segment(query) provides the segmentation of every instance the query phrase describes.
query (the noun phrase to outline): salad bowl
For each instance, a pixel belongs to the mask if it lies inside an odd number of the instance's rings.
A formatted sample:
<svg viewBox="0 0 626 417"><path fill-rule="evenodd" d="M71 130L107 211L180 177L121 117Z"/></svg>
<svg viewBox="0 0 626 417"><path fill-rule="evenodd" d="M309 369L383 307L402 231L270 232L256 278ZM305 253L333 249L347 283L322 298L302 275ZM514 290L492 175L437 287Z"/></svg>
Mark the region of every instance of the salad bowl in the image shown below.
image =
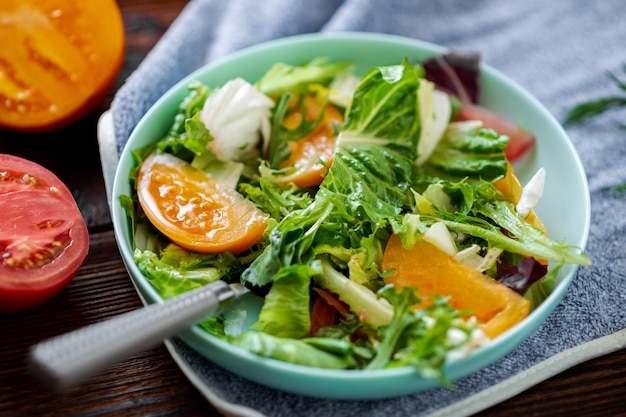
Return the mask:
<svg viewBox="0 0 626 417"><path fill-rule="evenodd" d="M322 56L337 61L349 61L355 64L356 74L364 74L370 67L397 64L404 59L417 63L445 51L444 47L417 40L390 35L359 33L301 35L267 42L239 51L199 69L181 80L153 105L135 127L121 155L113 183L112 200L112 215L116 238L127 270L138 291L147 303L162 303L163 299L137 266L133 257L135 241L130 220L119 198L132 194L130 178L135 164L132 152L162 138L167 132L182 100L187 96L189 83L197 79L208 86L219 86L238 76L253 83L277 62L297 64ZM586 244L590 219L589 193L585 173L574 148L563 129L547 109L517 84L491 67L482 64L480 74L480 104L512 120L520 122L538 137L534 149L514 164L521 183L526 183L539 168L546 168L547 176L544 196L535 208L552 238L582 249ZM362 399L385 398L415 393L440 386L439 380L420 376L414 368L408 367L374 370L331 370L297 365L259 356L214 337L199 326L195 326L179 335L180 339L202 355L225 369L250 380L273 388L310 396L344 399ZM444 367L446 378L454 381L476 372L505 356L536 331L561 300L577 270L576 265L566 265L558 271L556 286L550 295L521 322L486 345L473 350L468 356L451 360ZM260 306L255 297L243 297L235 302L235 308L246 311L251 325L258 314Z"/></svg>

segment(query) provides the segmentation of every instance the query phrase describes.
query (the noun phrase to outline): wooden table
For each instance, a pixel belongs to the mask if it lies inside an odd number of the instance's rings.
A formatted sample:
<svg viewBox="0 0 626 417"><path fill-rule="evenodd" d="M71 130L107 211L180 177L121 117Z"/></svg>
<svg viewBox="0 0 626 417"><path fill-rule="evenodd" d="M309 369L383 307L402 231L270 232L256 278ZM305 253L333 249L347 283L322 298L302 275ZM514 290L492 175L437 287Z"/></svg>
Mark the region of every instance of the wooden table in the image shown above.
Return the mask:
<svg viewBox="0 0 626 417"><path fill-rule="evenodd" d="M99 115L108 108L114 93L155 44L186 4L187 0L118 0L124 19L127 47L125 64L114 87L96 112L60 132L38 135L26 135L0 131L0 152L14 154L37 161L55 172L72 190L90 229L91 246L89 255L73 280L59 295L44 305L24 314L9 316L0 315L0 416L40 416L105 415L128 416L165 415L186 416L215 416L220 415L186 378L162 345L139 354L90 379L87 383L61 394L55 394L46 390L27 372L25 361L30 346L44 339L142 306L123 264L114 239L99 160L96 127ZM626 349L579 365L477 415L480 416L611 416L626 415ZM70 150L82 156L78 159L70 156Z"/></svg>

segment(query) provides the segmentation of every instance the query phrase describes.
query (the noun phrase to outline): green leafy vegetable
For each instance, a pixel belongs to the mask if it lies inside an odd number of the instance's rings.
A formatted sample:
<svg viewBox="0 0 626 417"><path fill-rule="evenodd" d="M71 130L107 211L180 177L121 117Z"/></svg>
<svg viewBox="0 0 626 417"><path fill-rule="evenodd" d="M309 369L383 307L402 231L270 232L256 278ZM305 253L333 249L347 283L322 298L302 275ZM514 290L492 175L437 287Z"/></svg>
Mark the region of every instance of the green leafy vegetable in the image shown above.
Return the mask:
<svg viewBox="0 0 626 417"><path fill-rule="evenodd" d="M352 64L347 62L331 62L326 58L316 58L305 64L298 66L290 65L283 63L278 63L272 66L268 72L255 83L257 89L267 95L274 97L289 93L306 91L309 85L313 83L326 84L330 83L338 74L346 73L352 70Z"/></svg>
<svg viewBox="0 0 626 417"><path fill-rule="evenodd" d="M454 128L450 128L427 161L424 170L434 169L438 175L450 175L462 178L466 176L471 178L491 181L505 174L507 169L507 162L504 152L510 138L498 134L495 130L489 129L476 128L469 124L457 123Z"/></svg>
<svg viewBox="0 0 626 417"><path fill-rule="evenodd" d="M244 326L245 315L235 311L202 322L203 330L259 355L306 366L336 369L378 369L411 365L423 376L435 378L449 386L442 367L449 356L476 347L479 324L452 308L445 297L434 297L425 309L414 309L420 301L414 287L397 290L385 283L381 266L385 245L395 232L407 246L439 229L452 250L477 247L476 255L506 260L513 264L525 255L566 264L589 265L588 256L548 237L525 222L508 199L491 183L505 175L508 166L504 151L509 138L469 122L448 124L454 101L424 78L424 68L408 63L372 68L361 77L350 76L351 64L319 58L299 66L276 64L252 86L246 83L247 97L273 98L269 142L260 142L257 149L247 148L256 138L235 142L246 144L246 149L214 149L216 139L200 116L206 102L218 91L192 82L168 133L158 142L133 152L138 166L151 151L172 153L234 188L271 217L261 241L243 254L204 254L187 251L170 242L149 223L133 195L120 198L131 220L135 245L135 260L140 270L165 299L219 279L246 284L263 302L253 327ZM292 131L281 126L289 103L302 92L320 94L328 101L340 85L345 123L339 126L334 158L320 187L304 189L272 180L289 151L288 144L311 131L321 119L303 121ZM312 335L311 306L319 295L310 288L322 288L350 311ZM552 290L558 267L529 287L527 295L536 307ZM241 160L220 160L217 154L259 155ZM135 182L135 169L129 178Z"/></svg>
<svg viewBox="0 0 626 417"><path fill-rule="evenodd" d="M568 124L581 123L606 112L612 109L626 106L626 96L621 96L615 95L592 100L579 104L570 110L565 117L564 124ZM626 92L626 82L622 81L613 73L608 73L609 77L622 92ZM626 123L620 123L621 127L626 129ZM626 71L626 63L622 68L625 73Z"/></svg>
<svg viewBox="0 0 626 417"><path fill-rule="evenodd" d="M615 95L592 100L578 104L569 111L565 117L564 124L570 124L582 123L607 112L610 110L626 106L626 96L621 96ZM621 91L626 93L626 82L620 80L614 73L608 73L608 76ZM604 187L605 190L622 191L626 189L626 184L619 184L617 185ZM626 129L626 123L619 123L618 126L623 129ZM626 63L621 69L626 73Z"/></svg>
<svg viewBox="0 0 626 417"><path fill-rule="evenodd" d="M350 356L344 357L329 353L319 349L303 340L289 339L282 338L259 332L245 332L240 335L229 340L232 344L262 356L296 364L313 367L331 369L341 369L352 368L353 362Z"/></svg>
<svg viewBox="0 0 626 417"><path fill-rule="evenodd" d="M413 66L405 63L402 65L372 69L365 77L356 91L343 129L340 135L334 162L319 189L312 204L305 209L293 211L283 218L270 235L270 243L261 254L242 275L242 281L255 285L265 285L273 281L292 265L298 263L311 266L311 275L322 272L313 265L316 254L312 249L323 242L335 246L338 242L321 241L316 239L319 230L352 230L355 234L353 243L339 242L348 245L356 244L388 225L388 220L398 215L407 202L418 129L417 104L418 74ZM321 232L320 237L329 236L335 234Z"/></svg>

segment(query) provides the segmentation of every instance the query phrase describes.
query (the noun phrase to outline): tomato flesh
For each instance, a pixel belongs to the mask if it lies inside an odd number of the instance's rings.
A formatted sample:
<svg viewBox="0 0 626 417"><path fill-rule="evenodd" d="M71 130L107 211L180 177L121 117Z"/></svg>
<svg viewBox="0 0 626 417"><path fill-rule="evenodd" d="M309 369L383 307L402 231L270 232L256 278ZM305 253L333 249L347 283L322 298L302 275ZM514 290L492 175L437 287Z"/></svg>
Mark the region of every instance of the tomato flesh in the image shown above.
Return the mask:
<svg viewBox="0 0 626 417"><path fill-rule="evenodd" d="M152 153L141 165L137 182L137 193L139 202L147 217L156 228L178 245L189 250L207 253L220 253L228 251L237 254L249 249L263 236L267 223L267 216L252 203L234 190L175 156L166 153L158 154Z"/></svg>
<svg viewBox="0 0 626 417"><path fill-rule="evenodd" d="M0 223L0 312L13 313L25 311L44 303L63 289L76 273L88 253L89 241L88 229L69 189L50 171L31 161L9 155L0 155L0 215L3 219Z"/></svg>
<svg viewBox="0 0 626 417"><path fill-rule="evenodd" d="M17 131L37 132L60 128L84 115L95 108L114 81L122 65L124 50L124 28L120 12L115 0L68 1L64 0L3 0L0 4L0 39L6 40L0 51L0 126Z"/></svg>
<svg viewBox="0 0 626 417"><path fill-rule="evenodd" d="M530 302L518 293L475 269L458 262L452 257L424 239L419 239L411 249L404 248L398 235L393 235L385 249L382 264L383 271L393 271L393 273L385 278L385 282L393 284L396 288L417 287L419 296L439 295L449 297L449 302L456 310L470 310L480 323L483 331L491 338L495 338L524 319L529 314Z"/></svg>
<svg viewBox="0 0 626 417"><path fill-rule="evenodd" d="M320 110L323 110L322 119L317 127L305 137L300 140L289 143L290 156L280 164L280 168L289 170L284 177L300 187L310 187L319 186L323 180L329 167L333 163L337 137L334 126L343 124L343 115L331 104L322 105L317 98L311 95L304 95L304 102L307 121L315 120L319 115ZM288 128L292 129L298 126L302 118L302 111L299 107L284 119L283 124Z"/></svg>

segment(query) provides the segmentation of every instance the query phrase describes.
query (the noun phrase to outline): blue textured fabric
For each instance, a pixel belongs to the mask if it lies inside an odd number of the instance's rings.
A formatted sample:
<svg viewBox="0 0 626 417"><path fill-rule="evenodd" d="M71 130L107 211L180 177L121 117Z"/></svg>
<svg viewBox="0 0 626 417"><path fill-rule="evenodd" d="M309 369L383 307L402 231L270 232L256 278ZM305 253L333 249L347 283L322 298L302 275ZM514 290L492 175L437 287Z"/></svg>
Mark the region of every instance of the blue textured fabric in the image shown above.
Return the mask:
<svg viewBox="0 0 626 417"><path fill-rule="evenodd" d="M122 148L134 126L155 100L182 78L199 67L229 53L266 40L302 33L326 31L367 31L403 35L457 49L481 51L483 61L515 81L537 98L559 121L574 104L619 92L606 73L622 74L626 55L626 4L621 0L593 2L581 1L423 0L192 0L153 50L117 93L111 108L118 150ZM579 270L563 300L537 332L506 357L487 368L458 382L456 390L438 389L393 399L370 401L321 401L278 391L252 383L222 370L179 342L175 343L179 352L217 396L227 401L249 407L269 416L332 416L336 415L383 416L424 416L511 377L562 351L616 332L626 328L626 215L626 192L609 191L605 187L626 182L626 133L617 123L624 120L624 111L616 111L601 116L587 123L566 128L587 172L591 195L591 230L586 250L595 264Z"/></svg>

